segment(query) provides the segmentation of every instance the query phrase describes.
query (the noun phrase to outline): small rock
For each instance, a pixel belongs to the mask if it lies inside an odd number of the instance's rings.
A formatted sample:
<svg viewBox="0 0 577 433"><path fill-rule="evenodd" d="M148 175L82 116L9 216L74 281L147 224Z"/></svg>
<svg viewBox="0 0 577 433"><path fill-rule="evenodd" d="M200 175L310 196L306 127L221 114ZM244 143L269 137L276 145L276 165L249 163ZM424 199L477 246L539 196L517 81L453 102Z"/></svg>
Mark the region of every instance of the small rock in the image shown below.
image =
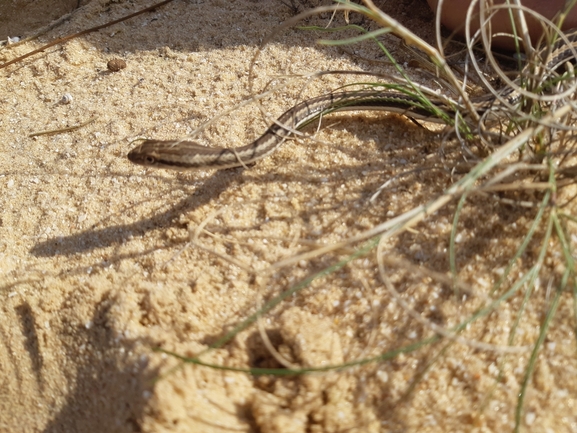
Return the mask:
<svg viewBox="0 0 577 433"><path fill-rule="evenodd" d="M71 94L67 93L63 95L60 101L60 103L65 105L70 104L73 100L73 98Z"/></svg>
<svg viewBox="0 0 577 433"><path fill-rule="evenodd" d="M127 66L125 61L121 59L117 58L116 58L109 61L108 60L107 66L108 70L112 72L117 72L123 69Z"/></svg>

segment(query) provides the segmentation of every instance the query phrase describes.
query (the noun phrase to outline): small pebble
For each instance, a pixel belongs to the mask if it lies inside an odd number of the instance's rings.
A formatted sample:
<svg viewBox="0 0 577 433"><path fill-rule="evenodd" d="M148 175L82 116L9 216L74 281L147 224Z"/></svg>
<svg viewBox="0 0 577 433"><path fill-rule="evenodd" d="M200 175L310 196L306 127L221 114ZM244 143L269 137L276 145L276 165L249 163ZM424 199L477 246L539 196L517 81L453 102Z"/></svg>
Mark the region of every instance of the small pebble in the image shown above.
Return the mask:
<svg viewBox="0 0 577 433"><path fill-rule="evenodd" d="M64 105L70 104L73 100L73 98L71 94L67 93L63 95L60 101L61 104L66 104Z"/></svg>
<svg viewBox="0 0 577 433"><path fill-rule="evenodd" d="M121 59L116 58L109 61L108 60L107 66L108 70L112 72L117 72L123 69L127 66L125 61Z"/></svg>

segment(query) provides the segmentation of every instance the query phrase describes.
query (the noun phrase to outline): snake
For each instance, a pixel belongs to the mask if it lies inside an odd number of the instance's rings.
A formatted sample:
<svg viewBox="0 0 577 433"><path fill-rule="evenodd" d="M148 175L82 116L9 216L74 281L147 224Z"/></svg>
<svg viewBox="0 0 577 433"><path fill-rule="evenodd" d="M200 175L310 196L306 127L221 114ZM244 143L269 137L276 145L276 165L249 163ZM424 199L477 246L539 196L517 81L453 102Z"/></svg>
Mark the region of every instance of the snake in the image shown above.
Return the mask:
<svg viewBox="0 0 577 433"><path fill-rule="evenodd" d="M444 99L427 100L401 91L379 90L351 90L329 93L306 100L295 105L283 114L257 139L242 147L208 147L189 140L160 140L148 139L144 140L129 152L127 157L133 163L148 167L180 170L205 169L221 169L246 166L270 154L297 131L320 117L333 112L348 111L377 110L400 114L415 120L422 120L438 123L447 123L447 117L453 118L457 115L455 105ZM536 53L539 57L547 71L554 71L560 66L576 58L577 36L577 29L566 33L566 38L559 40L551 46L547 45ZM478 115L483 115L499 98L514 106L522 99L520 93L508 86L502 93L497 95L491 94L478 98L473 102ZM519 85L523 76L536 76L531 74L532 66L529 61L514 82Z"/></svg>

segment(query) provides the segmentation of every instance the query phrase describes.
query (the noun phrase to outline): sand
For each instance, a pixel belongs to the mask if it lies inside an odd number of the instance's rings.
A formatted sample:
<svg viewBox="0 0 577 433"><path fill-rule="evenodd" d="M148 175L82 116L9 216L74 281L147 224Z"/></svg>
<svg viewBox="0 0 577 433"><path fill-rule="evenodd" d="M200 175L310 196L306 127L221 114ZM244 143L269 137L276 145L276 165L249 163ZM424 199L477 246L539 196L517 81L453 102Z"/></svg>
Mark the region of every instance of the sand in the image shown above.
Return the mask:
<svg viewBox="0 0 577 433"><path fill-rule="evenodd" d="M136 137L178 138L248 99L250 63L261 41L294 12L276 1L175 1L153 11L54 47L2 70L0 134L0 378L0 430L35 432L386 432L510 431L514 424L517 398L533 345L553 296L547 286L559 282L561 257L548 253L546 267L521 316L514 342L520 353L504 353L527 288L517 292L487 316L472 323L462 337L475 343L441 341L397 356L337 371L292 377L257 376L180 363L175 357L152 351L156 346L188 357L199 354L267 302L304 279L349 256L360 244L270 271L270 267L281 260L356 235L439 195L456 178L441 169L420 169L463 160L459 145L446 142L442 159L439 129L420 127L400 116L380 113L335 114L323 119L322 128L308 127L304 132L315 137L289 142L272 155L247 169L211 170L180 173L134 166L125 157ZM262 318L259 325L279 354L273 356L253 324L230 342L201 356L203 362L231 367L319 367L378 357L436 334L401 307L384 284L373 250L290 296ZM414 229L384 242L385 257L406 260L403 264L388 263L385 274L412 311L445 329L459 324L484 305L536 212L479 195L465 204L458 227L457 272L468 290L458 294L426 271L450 275L448 247L455 202L434 214ZM301 99L325 93L360 78L336 74L311 81L286 78L322 70L393 71L372 44L354 46L356 56L314 43L326 33L286 28L260 54L254 68L253 89L277 88L261 100L264 115L254 103L243 106L212 123L198 139L205 145L239 146L258 136L274 118ZM539 432L577 431L577 367L571 295L563 294L531 377L521 416L522 429ZM71 15L38 38L0 52L2 63L57 38L114 20L153 4L149 1L91 0L72 11L75 2L59 2ZM20 1L0 5L2 36L27 36L54 19L50 14L56 2ZM385 11L432 42L433 18L424 1L380 2ZM515 278L534 262L540 244L535 240L514 268ZM382 38L403 63L411 60L392 37ZM124 59L127 67L112 73L106 66L110 59ZM29 137L32 133L81 125L72 131ZM409 67L416 80L436 86L429 76ZM325 26L331 15L326 13L306 23ZM377 27L353 14L353 23ZM381 184L393 181L372 201Z"/></svg>

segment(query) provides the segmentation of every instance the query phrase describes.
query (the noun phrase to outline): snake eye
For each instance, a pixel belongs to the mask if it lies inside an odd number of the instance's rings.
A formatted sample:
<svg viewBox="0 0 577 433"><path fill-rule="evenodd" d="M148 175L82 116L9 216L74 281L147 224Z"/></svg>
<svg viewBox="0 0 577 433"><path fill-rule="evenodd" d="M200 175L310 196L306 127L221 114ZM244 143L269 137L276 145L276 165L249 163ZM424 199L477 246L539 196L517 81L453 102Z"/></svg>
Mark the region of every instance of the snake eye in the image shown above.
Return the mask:
<svg viewBox="0 0 577 433"><path fill-rule="evenodd" d="M153 165L156 161L154 157L149 155L148 155L144 158L144 162L149 165Z"/></svg>

